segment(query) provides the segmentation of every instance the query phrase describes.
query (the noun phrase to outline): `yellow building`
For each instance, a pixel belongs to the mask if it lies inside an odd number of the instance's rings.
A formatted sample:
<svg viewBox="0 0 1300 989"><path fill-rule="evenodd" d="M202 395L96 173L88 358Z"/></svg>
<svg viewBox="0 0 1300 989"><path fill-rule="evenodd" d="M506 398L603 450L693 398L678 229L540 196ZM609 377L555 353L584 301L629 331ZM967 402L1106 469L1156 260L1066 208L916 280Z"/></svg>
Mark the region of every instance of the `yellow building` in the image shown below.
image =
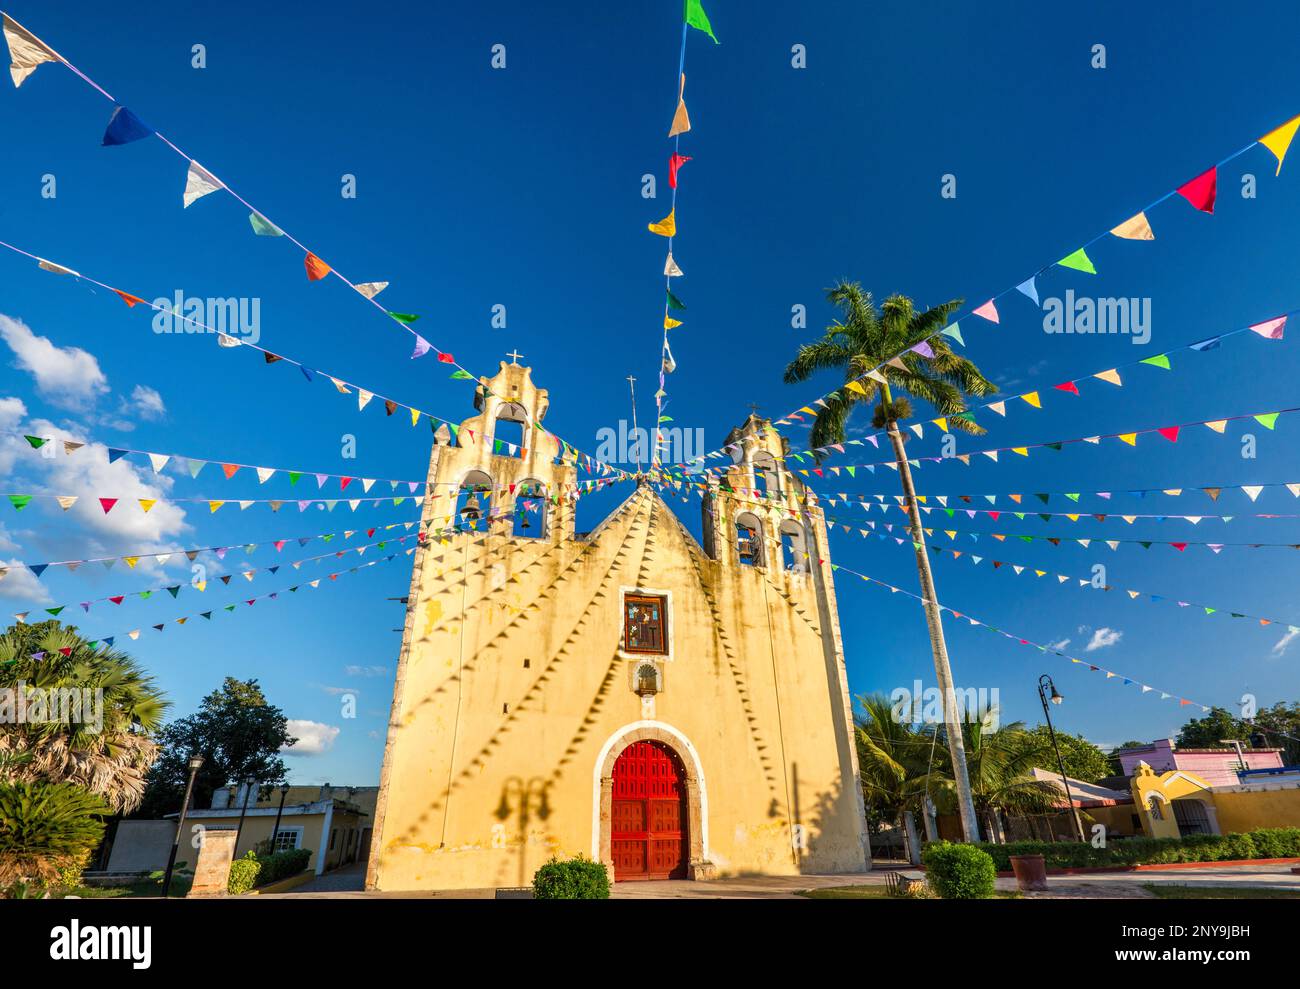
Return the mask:
<svg viewBox="0 0 1300 989"><path fill-rule="evenodd" d="M616 879L864 871L869 854L826 531L801 500L816 501L782 466L783 442L767 422L752 416L727 439L735 461L705 497L701 546L648 484L642 483L591 533L574 532L579 475L574 456L539 426L548 409L547 392L534 386L527 367L502 363L496 377L480 379L474 415L452 435L442 426L431 455L423 520L435 533L416 553L381 778L366 886L375 889L453 889L526 885L546 859L582 854L607 863ZM437 535L446 518L480 515L478 530Z"/></svg>

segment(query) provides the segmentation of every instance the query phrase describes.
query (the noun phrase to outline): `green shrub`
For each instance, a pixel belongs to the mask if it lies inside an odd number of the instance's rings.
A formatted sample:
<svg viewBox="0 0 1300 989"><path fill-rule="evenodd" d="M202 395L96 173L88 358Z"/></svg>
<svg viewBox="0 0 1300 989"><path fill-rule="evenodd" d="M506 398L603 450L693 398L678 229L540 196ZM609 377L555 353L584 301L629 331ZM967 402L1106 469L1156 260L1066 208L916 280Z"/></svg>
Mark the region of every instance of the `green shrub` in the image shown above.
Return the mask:
<svg viewBox="0 0 1300 989"><path fill-rule="evenodd" d="M288 849L269 855L261 855L256 858L261 866L257 879L258 885L266 885L298 874L306 869L311 856L311 851L304 849Z"/></svg>
<svg viewBox="0 0 1300 989"><path fill-rule="evenodd" d="M1010 856L1025 854L1042 854L1048 869L1115 867L1144 864L1192 863L1261 858L1300 857L1300 828L1279 828L1224 835L1189 835L1178 838L1156 838L1138 837L1113 839L1100 849L1090 843L1025 841L1003 844L981 843L977 846L992 856L997 871L1011 871Z"/></svg>
<svg viewBox="0 0 1300 989"><path fill-rule="evenodd" d="M110 809L102 799L71 783L13 782L0 784L0 887L7 888L16 881L33 879L47 884L58 882L62 870L78 870L103 836L103 817Z"/></svg>
<svg viewBox="0 0 1300 989"><path fill-rule="evenodd" d="M940 897L946 899L972 899L989 898L994 895L996 872L993 858L985 851L975 845L957 844L941 841L927 845L921 857L926 868L928 882Z"/></svg>
<svg viewBox="0 0 1300 989"><path fill-rule="evenodd" d="M610 887L607 869L603 863L594 862L582 856L570 860L562 861L554 858L539 869L532 880L535 899L603 899L609 897Z"/></svg>
<svg viewBox="0 0 1300 989"><path fill-rule="evenodd" d="M228 892L235 895L244 894L251 890L256 884L261 867L261 863L257 860L254 852L250 850L243 858L235 860L231 865L228 880Z"/></svg>

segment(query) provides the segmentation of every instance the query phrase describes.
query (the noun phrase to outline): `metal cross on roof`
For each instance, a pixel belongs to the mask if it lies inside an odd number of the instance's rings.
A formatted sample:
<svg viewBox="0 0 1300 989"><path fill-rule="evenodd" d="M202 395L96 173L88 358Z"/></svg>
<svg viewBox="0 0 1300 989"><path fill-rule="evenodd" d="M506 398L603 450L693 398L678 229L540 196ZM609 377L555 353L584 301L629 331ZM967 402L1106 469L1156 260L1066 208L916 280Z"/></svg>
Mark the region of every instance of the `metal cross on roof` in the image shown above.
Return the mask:
<svg viewBox="0 0 1300 989"><path fill-rule="evenodd" d="M518 353L516 351L512 351L507 354L507 356L512 358L512 365L518 365L518 359L526 355Z"/></svg>

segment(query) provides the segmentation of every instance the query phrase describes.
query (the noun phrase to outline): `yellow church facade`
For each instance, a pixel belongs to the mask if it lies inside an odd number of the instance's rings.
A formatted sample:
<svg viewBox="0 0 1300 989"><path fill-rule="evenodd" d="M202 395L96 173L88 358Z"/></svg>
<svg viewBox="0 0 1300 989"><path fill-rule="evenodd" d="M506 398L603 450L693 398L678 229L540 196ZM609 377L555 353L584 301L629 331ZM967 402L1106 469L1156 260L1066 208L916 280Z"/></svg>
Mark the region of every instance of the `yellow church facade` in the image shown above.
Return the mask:
<svg viewBox="0 0 1300 989"><path fill-rule="evenodd" d="M545 860L582 855L607 863L613 879L704 879L731 875L860 872L870 861L838 617L824 526L803 501L811 495L781 467L782 441L768 423L753 416L727 440L735 461L703 500L703 541L697 541L644 479L595 530L575 532L578 468L537 425L547 414L548 394L533 384L529 367L503 363L496 377L480 379L474 415L452 435L441 428L430 458L423 522L430 532L415 555L366 880L371 890L525 887ZM446 519L477 520L473 531L446 532ZM496 443L506 427L520 440Z"/></svg>

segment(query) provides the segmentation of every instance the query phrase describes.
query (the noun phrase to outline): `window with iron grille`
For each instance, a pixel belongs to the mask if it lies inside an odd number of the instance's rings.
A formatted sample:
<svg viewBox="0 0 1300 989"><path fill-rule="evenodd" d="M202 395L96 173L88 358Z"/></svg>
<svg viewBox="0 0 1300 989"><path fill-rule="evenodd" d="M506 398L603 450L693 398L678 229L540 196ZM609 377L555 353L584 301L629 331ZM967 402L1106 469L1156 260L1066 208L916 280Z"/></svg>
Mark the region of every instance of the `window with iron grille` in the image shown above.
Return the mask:
<svg viewBox="0 0 1300 989"><path fill-rule="evenodd" d="M631 653L668 655L667 641L666 599L660 596L628 595L624 599L624 650Z"/></svg>

